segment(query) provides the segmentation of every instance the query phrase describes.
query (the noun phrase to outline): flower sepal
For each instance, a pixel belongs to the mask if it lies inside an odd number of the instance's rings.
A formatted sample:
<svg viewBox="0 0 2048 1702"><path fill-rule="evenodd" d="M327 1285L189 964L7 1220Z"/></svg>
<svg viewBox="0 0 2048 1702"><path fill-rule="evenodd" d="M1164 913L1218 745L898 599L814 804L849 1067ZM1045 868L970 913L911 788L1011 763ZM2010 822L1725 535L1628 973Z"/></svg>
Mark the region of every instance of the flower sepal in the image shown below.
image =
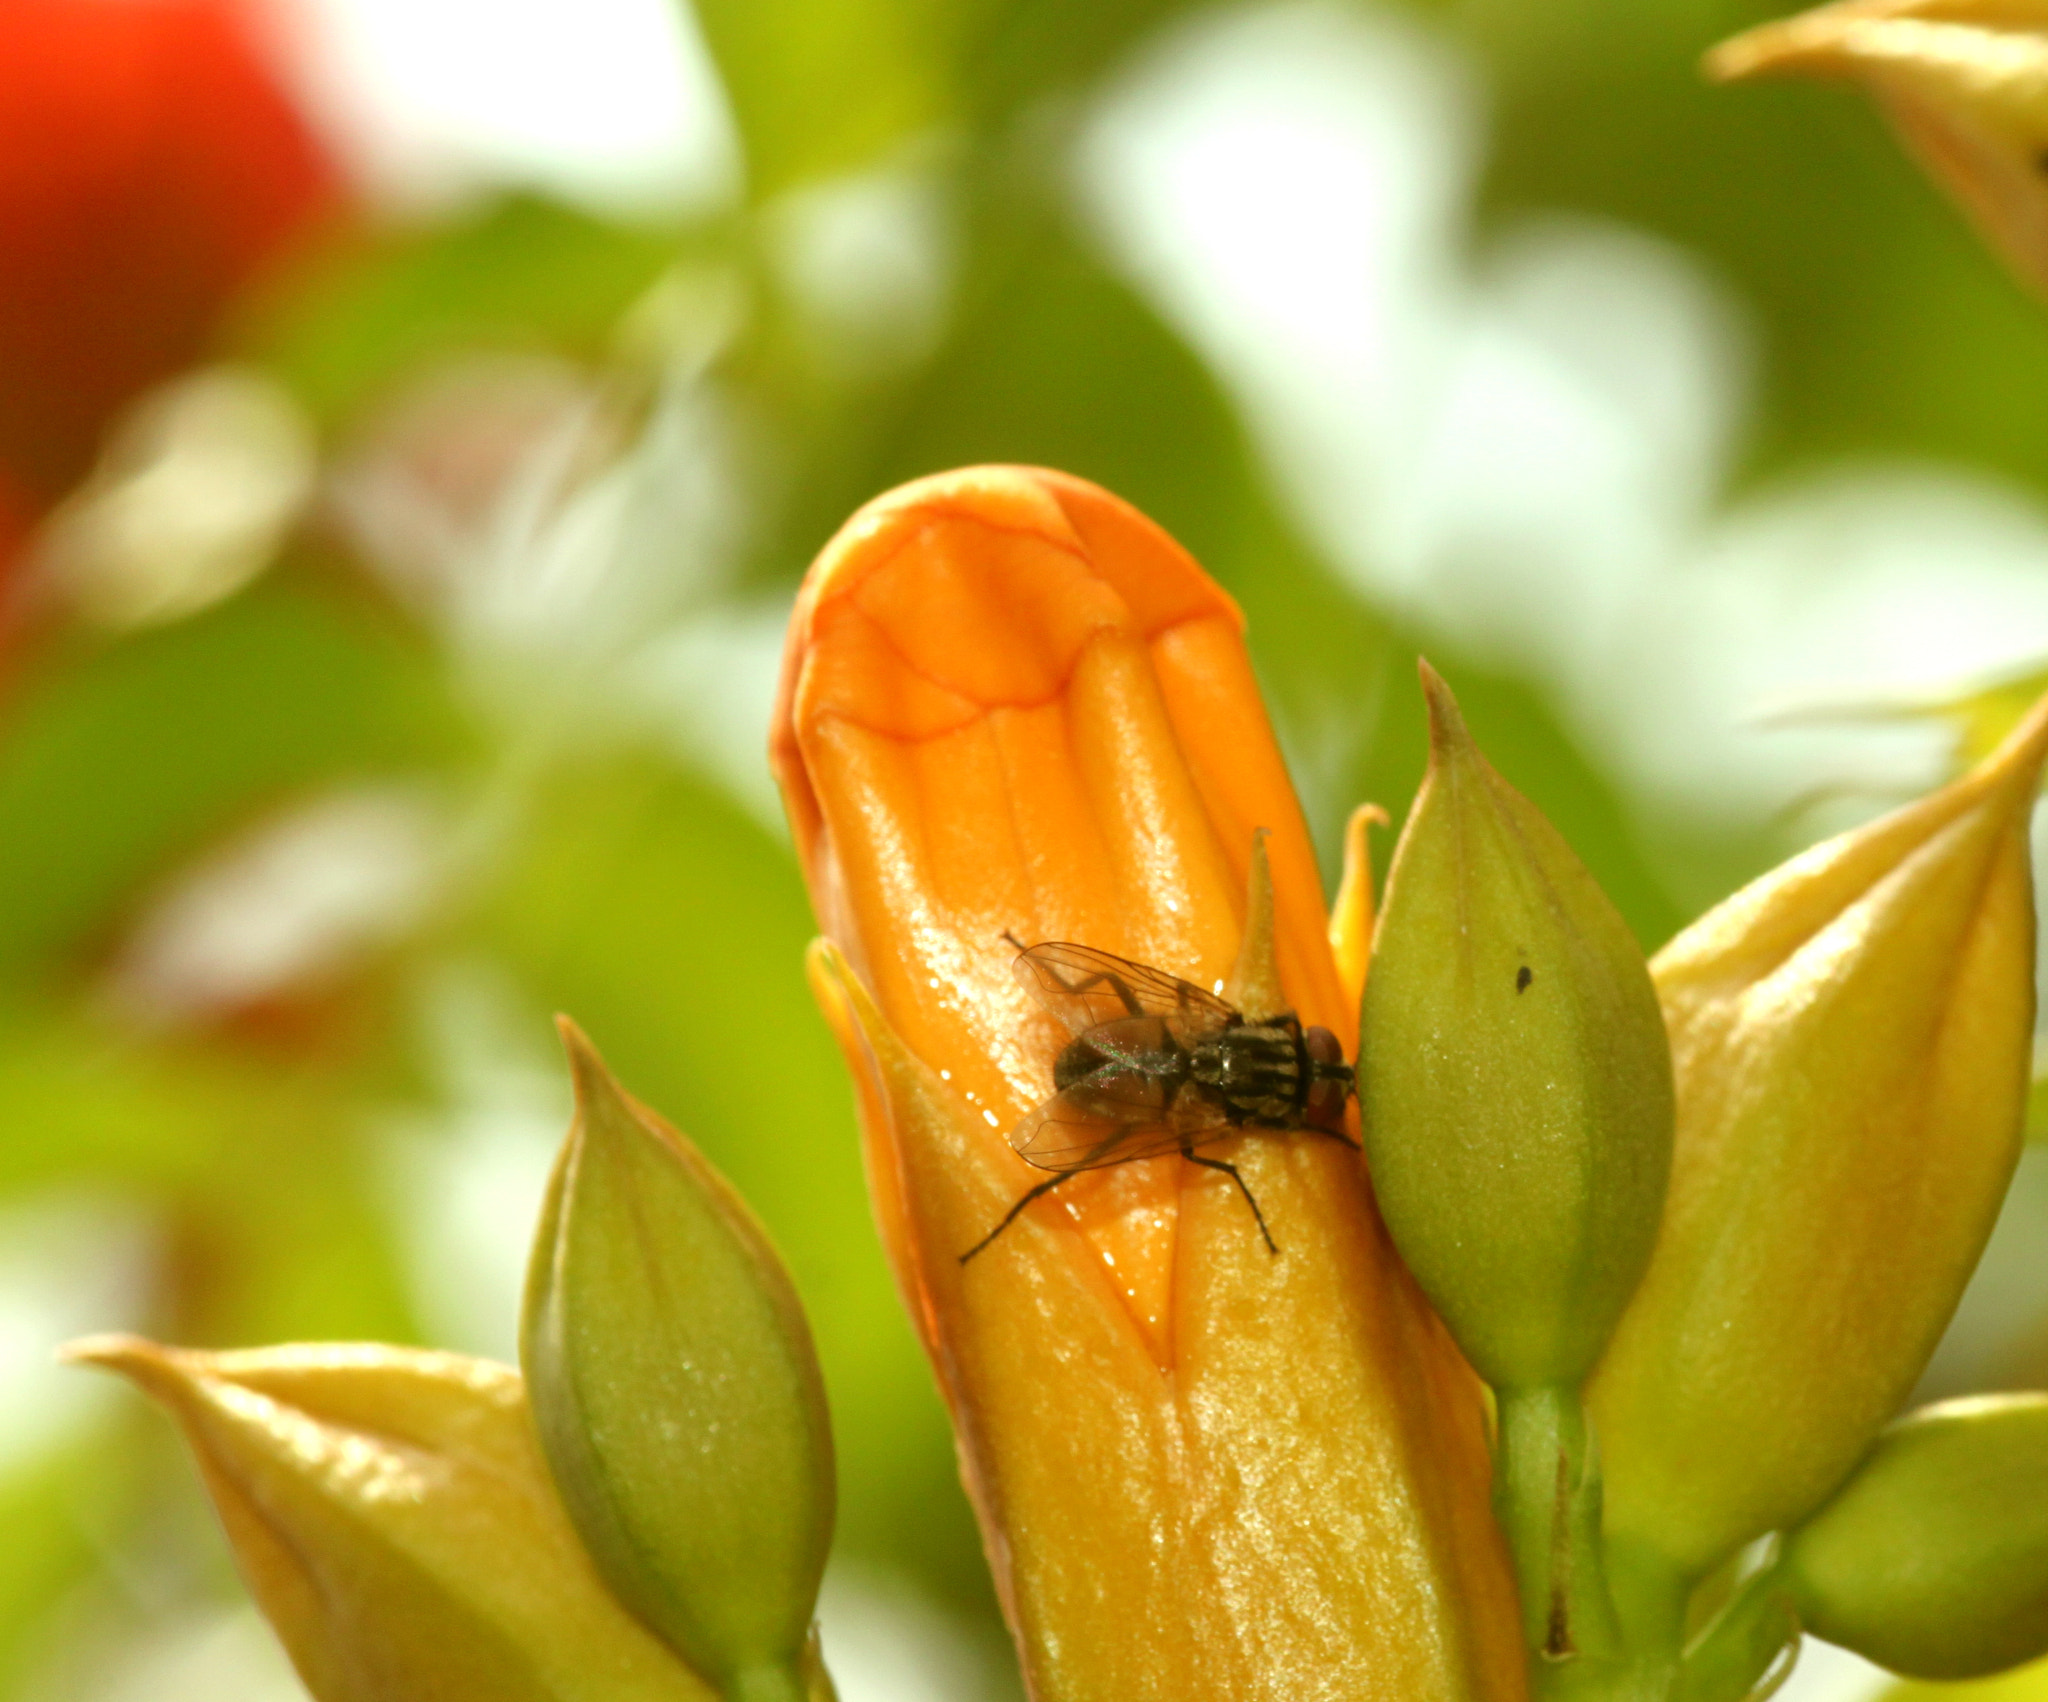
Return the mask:
<svg viewBox="0 0 2048 1702"><path fill-rule="evenodd" d="M717 1702L717 1693L608 1592L565 1515L536 1442L517 1370L449 1353L364 1344L293 1345L213 1354L119 1336L88 1338L67 1348L67 1358L121 1372L168 1409L190 1444L246 1582L318 1702L385 1702L394 1697L432 1697L450 1702Z"/></svg>

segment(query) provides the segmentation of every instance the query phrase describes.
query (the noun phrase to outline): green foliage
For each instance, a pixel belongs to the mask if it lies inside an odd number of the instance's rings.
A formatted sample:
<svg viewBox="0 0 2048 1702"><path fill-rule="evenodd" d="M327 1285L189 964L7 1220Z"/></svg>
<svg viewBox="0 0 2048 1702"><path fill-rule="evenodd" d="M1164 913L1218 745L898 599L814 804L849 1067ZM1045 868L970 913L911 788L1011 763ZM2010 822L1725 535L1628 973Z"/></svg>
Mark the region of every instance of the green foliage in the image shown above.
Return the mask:
<svg viewBox="0 0 2048 1702"><path fill-rule="evenodd" d="M949 117L934 28L945 12L927 0L707 0L697 8L699 23L719 65L743 146L750 194L761 201L800 182L872 163L878 153Z"/></svg>
<svg viewBox="0 0 2048 1702"><path fill-rule="evenodd" d="M606 347L622 314L675 260L677 239L667 233L615 224L540 197L518 194L450 223L338 238L329 253L251 310L236 342L281 379L320 422L344 428L364 406L384 398L394 383L455 351L514 349L590 357Z"/></svg>
<svg viewBox="0 0 2048 1702"><path fill-rule="evenodd" d="M265 589L180 625L108 647L78 639L38 658L16 692L0 757L0 941L0 975L54 968L94 936L157 875L238 826L282 794L340 780L445 763L460 747L459 725L416 638L352 600L281 587Z"/></svg>

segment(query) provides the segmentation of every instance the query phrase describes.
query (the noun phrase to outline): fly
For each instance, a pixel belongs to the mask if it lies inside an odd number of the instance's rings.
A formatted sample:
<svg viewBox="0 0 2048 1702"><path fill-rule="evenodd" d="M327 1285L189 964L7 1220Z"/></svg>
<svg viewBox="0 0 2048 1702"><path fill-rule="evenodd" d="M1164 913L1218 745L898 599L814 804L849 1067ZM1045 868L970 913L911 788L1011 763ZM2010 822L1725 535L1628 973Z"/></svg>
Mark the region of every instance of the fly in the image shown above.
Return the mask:
<svg viewBox="0 0 2048 1702"><path fill-rule="evenodd" d="M1316 1133L1356 1147L1342 1127L1343 1109L1355 1083L1337 1038L1325 1027L1304 1027L1291 1011L1251 1020L1227 1001L1171 974L1087 946L1055 941L1027 947L1005 934L1020 949L1014 967L1020 981L1072 1034L1053 1064L1054 1094L1009 1132L1009 1141L1026 1162L1054 1174L1019 1198L992 1231L959 1258L963 1265L992 1243L1028 1205L1082 1172L1178 1151L1189 1162L1229 1175L1249 1205L1269 1252L1278 1253L1258 1202L1235 1165L1197 1150L1247 1131Z"/></svg>

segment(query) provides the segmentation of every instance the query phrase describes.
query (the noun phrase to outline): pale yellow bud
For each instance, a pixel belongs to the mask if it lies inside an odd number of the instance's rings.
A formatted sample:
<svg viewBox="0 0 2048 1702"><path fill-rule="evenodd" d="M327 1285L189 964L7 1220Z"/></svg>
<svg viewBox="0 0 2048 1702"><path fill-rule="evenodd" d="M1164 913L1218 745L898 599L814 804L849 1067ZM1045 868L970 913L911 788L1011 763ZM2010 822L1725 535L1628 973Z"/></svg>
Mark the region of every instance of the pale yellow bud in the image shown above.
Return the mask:
<svg viewBox="0 0 2048 1702"><path fill-rule="evenodd" d="M2048 736L2046 702L1983 765L1922 801L1812 849L1728 900L1668 945L1651 964L1673 1047L1679 1115L1669 1194L1652 1262L1588 1391L1605 1453L1608 1529L1618 1541L1691 1579L1755 1536L1797 1524L1840 1484L1916 1382L1981 1252L2018 1156L2032 1044L2034 927L2027 830Z"/></svg>
<svg viewBox="0 0 2048 1702"><path fill-rule="evenodd" d="M529 1420L520 1377L511 1367L461 1356L378 1345L285 1346L222 1354L180 1350L129 1337L95 1337L73 1345L69 1357L123 1372L171 1411L190 1443L247 1583L318 1702L375 1702L432 1697L437 1702L715 1702L716 1694L606 1591L557 1499Z"/></svg>
<svg viewBox="0 0 2048 1702"><path fill-rule="evenodd" d="M1729 79L1781 74L1839 77L1861 81L1875 95L1923 166L1960 201L1988 239L2036 290L2048 291L2048 28L2048 0L1846 0L1749 31L1717 47L1706 62L1709 75Z"/></svg>

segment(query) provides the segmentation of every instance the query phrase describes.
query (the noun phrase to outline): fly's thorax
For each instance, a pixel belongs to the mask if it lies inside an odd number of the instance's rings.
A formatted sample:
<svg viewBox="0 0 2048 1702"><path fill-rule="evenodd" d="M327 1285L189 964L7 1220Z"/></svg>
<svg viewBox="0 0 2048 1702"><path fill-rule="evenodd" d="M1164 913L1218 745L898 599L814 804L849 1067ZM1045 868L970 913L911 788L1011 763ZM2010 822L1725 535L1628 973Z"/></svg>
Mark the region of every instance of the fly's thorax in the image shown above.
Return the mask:
<svg viewBox="0 0 2048 1702"><path fill-rule="evenodd" d="M1107 1055L1093 1045L1085 1035L1069 1043L1057 1056L1054 1066L1054 1083L1056 1092L1065 1092L1085 1080L1109 1062Z"/></svg>
<svg viewBox="0 0 2048 1702"><path fill-rule="evenodd" d="M1227 1028L1191 1051L1189 1069L1194 1080L1217 1095L1233 1121L1257 1127L1288 1128L1300 1125L1308 1077L1300 1024L1291 1015L1266 1023L1246 1023Z"/></svg>

